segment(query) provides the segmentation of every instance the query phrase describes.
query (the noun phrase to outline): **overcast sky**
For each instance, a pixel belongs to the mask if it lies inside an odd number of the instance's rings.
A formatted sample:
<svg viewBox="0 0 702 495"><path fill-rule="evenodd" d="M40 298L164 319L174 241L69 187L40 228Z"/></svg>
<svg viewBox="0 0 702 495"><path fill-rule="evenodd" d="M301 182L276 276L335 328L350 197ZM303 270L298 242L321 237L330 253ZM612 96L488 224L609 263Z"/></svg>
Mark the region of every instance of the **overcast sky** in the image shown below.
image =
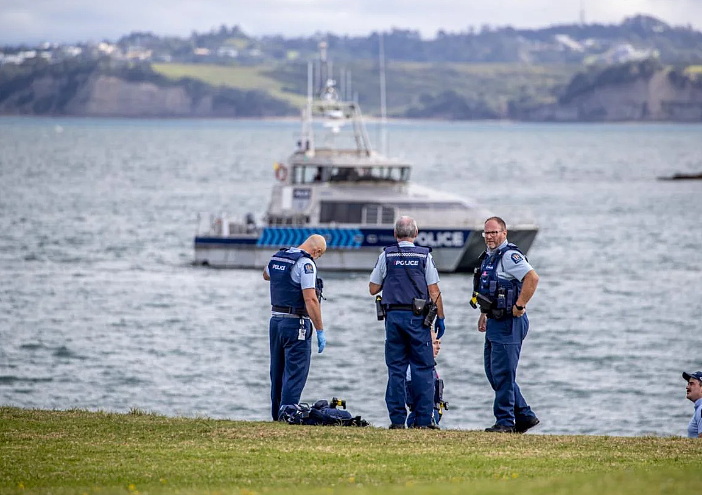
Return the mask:
<svg viewBox="0 0 702 495"><path fill-rule="evenodd" d="M194 30L202 32L224 24L228 26L238 25L249 35L281 34L287 36L309 36L319 31L339 34L360 35L396 28L419 30L423 38L433 38L439 29L452 32L463 31L472 26L478 28L484 24L520 27L543 27L551 24L576 22L580 16L581 0L199 0L0 0L0 44L36 43L40 41L70 42L107 39L114 40L133 31L150 31L159 35L187 36ZM582 0L586 22L618 23L626 17L637 14L653 15L672 25L691 25L702 30L702 0Z"/></svg>

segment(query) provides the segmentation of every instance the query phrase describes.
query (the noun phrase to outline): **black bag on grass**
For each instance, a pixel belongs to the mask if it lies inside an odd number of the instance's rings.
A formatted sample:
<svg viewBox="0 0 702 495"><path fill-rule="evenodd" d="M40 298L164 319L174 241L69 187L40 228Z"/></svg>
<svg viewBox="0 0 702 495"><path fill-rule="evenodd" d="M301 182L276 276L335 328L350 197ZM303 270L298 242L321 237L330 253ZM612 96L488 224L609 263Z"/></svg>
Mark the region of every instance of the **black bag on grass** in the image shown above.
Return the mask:
<svg viewBox="0 0 702 495"><path fill-rule="evenodd" d="M359 416L352 416L349 412L344 409L337 409L334 404L330 406L329 402L325 400L320 400L311 405L304 403L281 406L279 414L278 420L289 424L302 425L323 425L346 426L357 426L361 427L368 426L368 422L364 420ZM334 403L338 401L333 400Z"/></svg>

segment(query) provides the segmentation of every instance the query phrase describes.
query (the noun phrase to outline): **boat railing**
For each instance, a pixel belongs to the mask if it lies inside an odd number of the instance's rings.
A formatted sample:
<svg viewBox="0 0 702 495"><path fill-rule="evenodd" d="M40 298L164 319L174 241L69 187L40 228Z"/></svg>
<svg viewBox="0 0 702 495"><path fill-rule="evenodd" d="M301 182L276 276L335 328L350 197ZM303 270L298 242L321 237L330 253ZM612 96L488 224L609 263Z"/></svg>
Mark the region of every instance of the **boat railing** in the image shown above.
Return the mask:
<svg viewBox="0 0 702 495"><path fill-rule="evenodd" d="M247 214L243 222L229 217L225 212L218 215L203 213L199 213L198 215L196 236L201 237L205 236L210 237L228 237L234 235L258 235L259 229L252 217L251 214Z"/></svg>

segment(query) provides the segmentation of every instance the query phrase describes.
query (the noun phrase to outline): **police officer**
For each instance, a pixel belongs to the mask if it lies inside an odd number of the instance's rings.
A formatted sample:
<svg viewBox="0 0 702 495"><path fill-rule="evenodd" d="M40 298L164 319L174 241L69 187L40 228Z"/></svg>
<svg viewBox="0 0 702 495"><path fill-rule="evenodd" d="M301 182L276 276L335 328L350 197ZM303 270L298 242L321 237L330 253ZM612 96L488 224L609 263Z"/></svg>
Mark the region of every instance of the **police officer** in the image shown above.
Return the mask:
<svg viewBox="0 0 702 495"><path fill-rule="evenodd" d="M693 438L702 438L702 371L698 371L694 372L683 372L682 375L687 384L686 389L686 398L692 402L693 402L695 410L688 426L688 437Z"/></svg>
<svg viewBox="0 0 702 495"><path fill-rule="evenodd" d="M391 423L390 428L404 428L407 417L405 387L407 369L409 364L412 378L410 387L416 418L414 426L421 428L438 428L432 418L434 400L433 351L430 327L424 325L425 313L416 314L412 307L427 306L430 301L437 305L437 319L438 339L442 336L445 330L443 306L438 285L439 277L429 248L415 246L413 242L418 233L417 224L411 217L403 216L397 220L393 233L398 243L387 247L379 257L370 278L369 289L372 296L382 291L383 304L387 312L385 326L386 330L385 357L389 375L385 398Z"/></svg>
<svg viewBox="0 0 702 495"><path fill-rule="evenodd" d="M280 250L274 254L263 272L263 278L270 282L270 289L272 312L269 328L270 349L271 411L273 420L278 420L281 406L285 405L298 404L308 376L311 354L311 324L315 326L319 353L324 350L326 343L322 320L320 304L316 293L317 281L315 260L322 256L326 250L326 242L323 236L314 234L299 246Z"/></svg>
<svg viewBox="0 0 702 495"><path fill-rule="evenodd" d="M492 217L485 221L483 234L487 248L481 257L480 271L476 273L475 285L481 310L477 330L485 332L484 359L485 373L492 388L495 392L494 411L496 423L485 430L490 432L512 432L523 433L538 424L539 420L526 402L516 381L516 372L523 339L527 336L529 323L526 313L526 306L536 290L539 277L516 245L508 243L506 224L502 218Z"/></svg>

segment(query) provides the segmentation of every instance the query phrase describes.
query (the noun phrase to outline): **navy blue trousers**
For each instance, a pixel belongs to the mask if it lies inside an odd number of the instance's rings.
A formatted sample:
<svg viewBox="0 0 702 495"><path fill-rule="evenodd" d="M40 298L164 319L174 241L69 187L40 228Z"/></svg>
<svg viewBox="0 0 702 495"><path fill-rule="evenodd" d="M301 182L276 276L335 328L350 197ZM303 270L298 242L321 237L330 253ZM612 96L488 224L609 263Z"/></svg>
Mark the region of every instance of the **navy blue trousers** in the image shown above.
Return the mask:
<svg viewBox="0 0 702 495"><path fill-rule="evenodd" d="M423 326L423 316L414 316L411 311L400 310L387 312L386 323L385 359L388 370L388 381L385 398L391 423L399 425L405 424L407 417L405 388L407 367L410 366L412 379L409 388L416 418L415 425L426 426L431 424L433 411L434 385L433 368L434 364L432 342L429 328Z"/></svg>
<svg viewBox="0 0 702 495"><path fill-rule="evenodd" d="M411 393L408 388L412 385L410 380L406 391L407 395L407 406L412 409L408 416L407 421L407 428L414 426L416 421L416 416L413 405L411 397ZM441 415L438 409L433 408L432 416L435 424L440 424Z"/></svg>
<svg viewBox="0 0 702 495"><path fill-rule="evenodd" d="M528 329L528 319L508 318L502 321L488 320L489 327L484 346L484 365L487 378L495 394L493 409L497 425L515 426L515 421L527 419L535 416L522 395L516 380L516 373L523 339Z"/></svg>
<svg viewBox="0 0 702 495"><path fill-rule="evenodd" d="M271 408L272 419L277 421L280 405L298 404L309 373L311 354L311 323L309 319L303 319L302 324L305 330L305 340L298 340L301 319L288 317L274 316L270 319L269 331L270 349Z"/></svg>

